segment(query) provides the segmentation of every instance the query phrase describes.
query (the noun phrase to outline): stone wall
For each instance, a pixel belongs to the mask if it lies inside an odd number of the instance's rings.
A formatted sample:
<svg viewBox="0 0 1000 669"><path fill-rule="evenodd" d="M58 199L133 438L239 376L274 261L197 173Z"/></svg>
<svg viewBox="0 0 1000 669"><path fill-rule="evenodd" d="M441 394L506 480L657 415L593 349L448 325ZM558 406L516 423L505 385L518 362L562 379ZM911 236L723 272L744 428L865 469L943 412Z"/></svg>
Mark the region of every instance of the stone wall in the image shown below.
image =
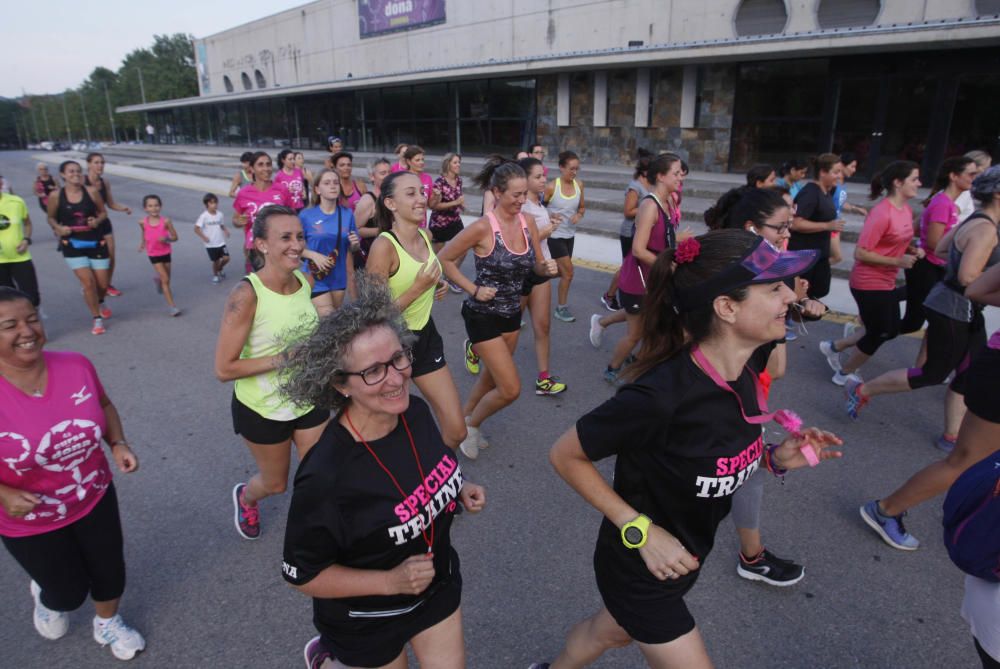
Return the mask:
<svg viewBox="0 0 1000 669"><path fill-rule="evenodd" d="M636 80L635 69L608 71L608 127L593 127L593 73L574 73L570 75L570 127L558 127L556 123L557 75L539 75L537 82L537 135L552 157L565 148L577 152L584 161L599 164L633 164L638 146L654 151L671 150L682 156L693 170L724 172L728 169L736 74L735 66L720 64L700 66L696 121L695 128L679 128L683 71L681 67L655 68L651 71L652 109L649 128L634 127Z"/></svg>

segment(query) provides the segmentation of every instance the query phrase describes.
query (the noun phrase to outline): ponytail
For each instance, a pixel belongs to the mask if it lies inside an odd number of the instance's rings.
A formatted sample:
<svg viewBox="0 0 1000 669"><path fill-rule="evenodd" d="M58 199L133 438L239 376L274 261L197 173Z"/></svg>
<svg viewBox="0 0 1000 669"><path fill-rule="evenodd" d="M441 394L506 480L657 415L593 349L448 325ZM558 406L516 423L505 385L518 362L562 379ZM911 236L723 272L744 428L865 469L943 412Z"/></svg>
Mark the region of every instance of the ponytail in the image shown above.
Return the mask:
<svg viewBox="0 0 1000 669"><path fill-rule="evenodd" d="M968 156L952 156L944 160L936 176L929 195L922 203L924 207L928 206L932 198L938 193L947 188L950 184L950 176L954 174L960 174L965 171L969 164L974 163L974 159Z"/></svg>
<svg viewBox="0 0 1000 669"><path fill-rule="evenodd" d="M492 154L487 160L480 172L473 178L473 182L484 192L496 188L502 192L506 191L509 180L513 178L525 178L525 171L518 163L498 154Z"/></svg>
<svg viewBox="0 0 1000 669"><path fill-rule="evenodd" d="M730 226L729 224L733 208L740 200L745 192L746 192L752 187L744 186L731 189L722 195L715 204L710 207L704 212L703 217L706 224L710 230L714 230L729 227L738 227L743 228L741 220L738 226Z"/></svg>
<svg viewBox="0 0 1000 669"><path fill-rule="evenodd" d="M876 200L884 191L887 195L891 195L896 191L895 181L903 181L908 178L913 171L919 169L919 165L913 161L899 160L890 163L872 179L870 189L869 199Z"/></svg>

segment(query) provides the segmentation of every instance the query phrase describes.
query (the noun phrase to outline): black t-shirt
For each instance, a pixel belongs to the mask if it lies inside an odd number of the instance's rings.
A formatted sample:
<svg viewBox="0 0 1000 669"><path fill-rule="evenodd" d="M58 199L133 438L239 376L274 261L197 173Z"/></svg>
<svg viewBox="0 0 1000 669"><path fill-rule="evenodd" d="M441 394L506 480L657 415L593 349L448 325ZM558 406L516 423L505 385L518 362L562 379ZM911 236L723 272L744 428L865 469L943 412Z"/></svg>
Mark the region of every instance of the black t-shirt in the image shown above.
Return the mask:
<svg viewBox="0 0 1000 669"><path fill-rule="evenodd" d="M718 387L692 360L688 348L621 388L616 395L580 419L576 426L583 450L592 461L616 455L613 488L628 504L676 537L690 553L703 562L713 546L716 528L731 508L731 495L758 469L763 451L762 428L744 421L736 397ZM659 589L670 588L689 589L698 572L675 581L659 582L648 570L638 551L624 547L619 529L605 517L599 531L597 551L603 554L602 564L613 565L619 579L626 572L639 587L644 583ZM738 379L729 384L739 394L748 417L759 414L756 391L756 376L765 369L773 342L757 349Z"/></svg>
<svg viewBox="0 0 1000 669"><path fill-rule="evenodd" d="M420 528L420 517L426 521L426 538L431 538L429 515L433 518L433 543L435 578L424 595L458 569L450 543L450 529L463 479L455 453L445 445L425 401L411 395L409 408L402 414L410 428L426 479L426 492L421 485L420 476L402 419L387 436L368 443L407 494L405 501L394 484L369 451L335 420L330 422L320 439L301 462L295 477L284 542L283 573L285 580L298 586L306 583L333 564L360 569L389 570L412 556L426 553L428 548ZM422 595L375 596L314 600L314 619L320 631L332 631L351 618L350 612L387 612L407 609L422 600Z"/></svg>
<svg viewBox="0 0 1000 669"><path fill-rule="evenodd" d="M831 193L826 193L814 182L808 182L795 197L796 215L806 220L820 223L834 221L837 217L837 210ZM830 254L830 246L831 232L827 231L811 233L805 233L792 231L788 246L788 250L817 249L821 250L821 258L828 258Z"/></svg>

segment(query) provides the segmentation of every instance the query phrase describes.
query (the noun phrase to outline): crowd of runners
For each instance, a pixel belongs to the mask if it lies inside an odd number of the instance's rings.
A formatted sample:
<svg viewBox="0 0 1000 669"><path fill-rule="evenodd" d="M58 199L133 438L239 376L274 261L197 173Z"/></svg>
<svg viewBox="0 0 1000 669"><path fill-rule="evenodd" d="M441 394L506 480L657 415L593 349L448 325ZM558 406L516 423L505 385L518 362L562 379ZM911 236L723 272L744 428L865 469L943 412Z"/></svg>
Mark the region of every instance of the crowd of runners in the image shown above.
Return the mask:
<svg viewBox="0 0 1000 669"><path fill-rule="evenodd" d="M859 516L888 546L913 551L921 544L903 525L906 511L935 496L973 491L1000 448L1000 333L987 334L982 310L1000 304L1000 170L983 151L945 159L917 218L912 207L922 186L917 163L892 161L872 179L866 200L847 191L859 159L830 153L776 167L758 165L702 215L710 231L697 236L681 223L686 163L676 153L640 151L623 200L620 267L599 299L607 311L590 317L589 342L598 349L614 324L622 332L602 372L615 394L569 427L548 453L556 472L603 516L593 560L603 608L571 629L563 649L539 649L554 658L533 668L566 669L590 665L606 651L636 641L651 667L711 667L706 647L684 599L712 548L718 526L730 511L741 549L733 561L740 577L776 586L793 586L806 576L802 564L767 549L760 533L765 478L840 457L838 436L804 424L791 409L768 409L771 385L789 374L785 343L806 335L802 323L823 319L847 212L864 216L848 284L860 316L836 339L815 342L849 417L864 422L886 395L948 383L941 431L928 440L945 454L891 493L862 503ZM515 416L522 389L514 353L529 322L537 366L535 395L559 395L568 387L552 370L551 319L569 323L575 233L587 211L580 155L564 149L551 176L540 144L511 157L491 156L471 180L484 197L482 211L468 212L461 156L448 152L430 176L424 149L411 143L368 165L368 179L360 178L340 138L330 137L328 158L314 174L295 151L244 153L231 185L232 214L209 192L193 230L204 245L215 284L225 279L230 235L237 234L244 267L224 306L213 367L220 381L233 383L231 418L258 470L231 489L235 529L247 541L261 536L260 500L286 491L295 449L298 461L285 531L282 576L312 601L318 633L304 647L306 667L406 667L408 645L423 667L464 668L460 565L449 535L455 514L482 510L488 492L464 478L460 462L488 449L482 424ZM125 582L122 530L104 442L120 472L135 472L139 463L93 365L80 354L47 352L31 244L55 242L79 283L94 335L106 334L117 249L108 211L133 212L114 198L102 155L60 164L57 181L42 164L32 189L53 236L33 225L23 198L0 192L0 431L0 538L30 579L35 628L49 640L66 634L68 617L89 595L95 603L94 638L123 660L146 648L144 638L117 614ZM993 495L946 507L946 523L957 523L948 551L980 558L968 572L963 610L984 668L1000 667L1000 525L977 535L985 517L1000 518L1000 482ZM180 316L171 285L171 251L179 232L155 193L142 199L141 243L170 316ZM879 349L901 334L923 332L923 345L913 366L864 380L862 368ZM461 294L465 342L445 342L434 323L434 303ZM467 397L461 396L446 357L477 377ZM615 455L615 479L608 483L592 463Z"/></svg>

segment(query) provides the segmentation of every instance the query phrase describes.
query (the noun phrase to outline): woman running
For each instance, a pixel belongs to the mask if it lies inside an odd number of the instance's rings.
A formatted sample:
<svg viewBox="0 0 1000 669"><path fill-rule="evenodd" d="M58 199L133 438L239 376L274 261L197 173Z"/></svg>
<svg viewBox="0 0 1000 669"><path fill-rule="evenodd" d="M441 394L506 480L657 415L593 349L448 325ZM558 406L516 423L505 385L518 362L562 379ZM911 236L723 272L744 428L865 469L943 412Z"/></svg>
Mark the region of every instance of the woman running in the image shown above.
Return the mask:
<svg viewBox="0 0 1000 669"><path fill-rule="evenodd" d="M234 198L241 188L249 184L253 183L254 179L252 166L253 154L252 152L247 151L242 153L240 158L241 168L232 178L229 193L229 198Z"/></svg>
<svg viewBox="0 0 1000 669"><path fill-rule="evenodd" d="M359 252L355 254L355 261L356 269L364 268L371 245L380 233L376 218L376 204L381 192L381 185L386 177L391 173L391 167L387 158L377 158L369 167L370 184L365 192L355 205L354 213L361 246Z"/></svg>
<svg viewBox="0 0 1000 669"><path fill-rule="evenodd" d="M356 294L353 252L359 248L359 240L353 214L350 209L340 204L340 180L336 171L325 169L319 173L314 183L313 206L298 213L307 245L301 256L306 260L302 270L311 272L313 280L311 298L320 319L342 306L346 291L352 298Z"/></svg>
<svg viewBox="0 0 1000 669"><path fill-rule="evenodd" d="M579 157L573 151L564 151L559 154L558 161L560 176L553 180L546 189L545 198L550 215L554 219L558 215L562 223L548 239L549 250L558 268L559 278L557 293L557 304L553 316L564 322L572 322L576 320L567 306L568 296L574 273L572 258L576 226L585 214L584 188L583 182L577 179L580 165Z"/></svg>
<svg viewBox="0 0 1000 669"><path fill-rule="evenodd" d="M638 159L632 179L626 188L622 223L619 230L619 238L623 262L631 247L633 237L635 233L635 219L640 202L650 191L650 185L645 176L654 154L641 147L638 151ZM609 311L620 312L622 307L618 300L618 284L621 271L621 266L614 274L607 290L601 297L601 302ZM616 319L603 323L604 328L613 322L624 322L625 316L623 311ZM591 322L593 327L594 318L592 317ZM599 341L595 346L599 347Z"/></svg>
<svg viewBox="0 0 1000 669"><path fill-rule="evenodd" d="M239 190L233 205L234 210L233 225L244 230L244 250L247 272L251 273L254 269L251 264L251 252L253 248L253 238L254 222L257 214L268 206L279 205L292 208L292 197L287 187L282 183L273 181L273 168L270 156L265 152L257 152L251 155L251 166L255 180Z"/></svg>
<svg viewBox="0 0 1000 669"><path fill-rule="evenodd" d="M29 248L32 244L33 225L29 215L27 206L23 199L15 195L0 192L0 285L15 288L27 295L32 305L37 309L41 302L36 271Z"/></svg>
<svg viewBox="0 0 1000 669"><path fill-rule="evenodd" d="M397 156L397 162L391 166L391 172L406 171L409 169L406 162L405 154L409 145L403 144L397 144L392 153Z"/></svg>
<svg viewBox="0 0 1000 669"><path fill-rule="evenodd" d="M408 145L403 155L408 171L418 176L423 188L424 195L428 202L431 202L433 195L433 180L431 176L425 172L425 152L421 147L414 145ZM426 223L420 227L426 227Z"/></svg>
<svg viewBox="0 0 1000 669"><path fill-rule="evenodd" d="M102 233L101 223L107 218L103 200L96 188L85 186L81 166L76 161L64 161L60 166L60 175L64 182L63 188L49 197L47 217L50 225L60 241L60 249L67 264L74 273L82 287L84 301L93 318L91 333L100 336L106 332L103 319L111 317L111 311L103 304L110 278L110 261L106 238Z"/></svg>
<svg viewBox="0 0 1000 669"><path fill-rule="evenodd" d="M779 168L777 178L774 182L774 184L788 189L791 196L794 199L798 193L807 183L806 177L809 166L808 162L797 158L784 162Z"/></svg>
<svg viewBox="0 0 1000 669"><path fill-rule="evenodd" d="M342 151L332 156L331 160L340 182L340 194L339 199L340 205L354 212L358 202L367 190L364 183L360 181L353 180L353 155Z"/></svg>
<svg viewBox="0 0 1000 669"><path fill-rule="evenodd" d="M442 159L441 174L433 183L432 197L430 205L432 210L429 223L429 230L432 235L435 254L464 228L461 216L464 209L463 183L460 174L462 158L458 154L449 152ZM453 292L462 292L457 286L452 286ZM464 257L457 262L460 267Z"/></svg>
<svg viewBox="0 0 1000 669"><path fill-rule="evenodd" d="M848 202L847 181L853 177L858 168L858 161L854 153L846 152L841 154L842 174L834 189L833 196L836 212L836 219L842 219L842 213L854 213L863 216L867 216L867 210ZM831 242L830 265L836 265L843 261L840 232L831 232Z"/></svg>
<svg viewBox="0 0 1000 669"><path fill-rule="evenodd" d="M394 298L402 311L407 326L417 338L413 346L413 380L431 406L440 424L444 442L452 448L457 448L466 436L459 394L445 360L444 345L431 314L434 301L443 297L447 289L441 280L441 265L433 251L428 234L420 226L426 218L427 203L420 180L410 172L397 172L388 176L382 183L377 216L381 234L372 245L366 267L368 273L385 279Z"/></svg>
<svg viewBox="0 0 1000 669"><path fill-rule="evenodd" d="M975 211L976 205L969 191L961 194L956 199L956 205L959 209L958 220L963 221ZM975 176L977 176L992 166L992 157L984 151L980 150L973 150L966 153L965 157L974 161L977 169Z"/></svg>
<svg viewBox="0 0 1000 669"><path fill-rule="evenodd" d="M314 622L320 634L307 643L303 652L308 668L378 667L400 669L408 667L406 646L410 646L421 666L454 669L466 667L461 608L462 580L458 557L449 534L459 503L472 514L483 509L486 501L484 488L465 480L454 451L447 447L425 402L409 393L413 355L408 345L411 336L382 282L364 280L359 285L360 299L344 306L335 317L321 320L315 333L293 351L285 370L285 390L291 401L319 406L337 415L297 470L285 534L283 578L313 600Z"/></svg>
<svg viewBox="0 0 1000 669"><path fill-rule="evenodd" d="M34 601L34 627L43 638L56 641L68 632L70 612L79 608L89 595L94 602L93 639L103 647L109 645L116 659L129 660L146 647L142 635L124 622L118 611L126 580L122 531L117 496L109 464L100 442L105 442L117 469L124 474L135 472L140 464L126 440L118 410L106 394L92 362L76 352L45 352L46 336L39 314L23 292L0 286L0 446L0 457L7 466L0 469L0 537L8 552L30 578L30 592ZM14 594L8 591L5 598L11 608Z"/></svg>
<svg viewBox="0 0 1000 669"><path fill-rule="evenodd" d="M861 380L857 373L862 365L870 359L881 346L899 335L901 323L899 305L904 292L896 288L896 279L900 269L910 269L924 254L923 249L914 247L913 212L909 204L920 188L919 165L910 161L894 161L884 168L871 182L870 199L875 200L885 192L885 197L869 211L855 249L855 260L849 280L850 291L855 300L863 327L857 329L847 338L819 342L819 347L834 373L833 383L842 387L849 379L856 382ZM841 353L853 347L853 351L845 364L841 362Z"/></svg>
<svg viewBox="0 0 1000 669"><path fill-rule="evenodd" d="M274 174L274 183L283 185L288 191L290 198L290 206L297 212L301 211L306 205L305 184L305 176L303 170L295 165L294 152L288 149L284 149L277 155L277 161L280 169Z"/></svg>
<svg viewBox="0 0 1000 669"><path fill-rule="evenodd" d="M469 434L461 444L461 451L472 460L478 457L479 449L487 446L480 433L481 425L486 419L514 402L520 394L520 381L513 357L521 327L521 296L524 284L531 273L551 277L557 273L555 261L545 259L541 251L538 231L533 218L520 212L529 191L526 176L521 167L496 155L487 161L476 180L489 184L497 200L497 208L467 227L448 243L438 256L447 278L468 293L461 310L471 347L481 360L483 368L463 409ZM476 280L472 282L461 273L456 260L471 249L475 254Z"/></svg>
<svg viewBox="0 0 1000 669"><path fill-rule="evenodd" d="M281 204L264 208L254 220L254 252L262 257L254 266L259 268L240 281L230 294L224 311L215 354L215 372L221 382L235 381L231 405L234 431L242 436L256 463L258 471L249 481L236 484L232 492L235 528L244 539L256 539L261 535L258 500L285 492L291 459L290 446L294 442L300 463L322 433L330 418L328 409L293 403L277 391L281 378L277 369L284 359L288 347L296 337L311 333L317 320L316 311L311 301L309 280L299 270L305 245L302 225L295 211Z"/></svg>
<svg viewBox="0 0 1000 669"><path fill-rule="evenodd" d="M303 199L306 203L311 201L310 192L310 185L314 179L314 174L305 166L305 155L301 152L294 152L294 164L297 169L301 170L303 177Z"/></svg>
<svg viewBox="0 0 1000 669"><path fill-rule="evenodd" d="M84 185L89 187L96 188L104 202L106 214L109 210L120 211L131 217L132 212L130 208L115 201L112 192L110 184L103 176L106 161L101 153L91 153L86 156L87 168L87 174L84 178ZM115 267L115 242L112 225L108 215L102 222L100 231L106 243L110 261L106 294L113 297L119 297L122 293L111 284Z"/></svg>
<svg viewBox="0 0 1000 669"><path fill-rule="evenodd" d="M850 382L846 385L848 414L855 418L873 396L886 393L902 392L943 383L952 370L956 372L945 399L945 431L935 442L936 447L950 454L946 459L926 467L887 497L869 502L860 508L862 518L889 545L902 550L916 550L921 543L905 530L901 517L912 507L945 491L966 468L986 456L990 452L972 452L969 448L957 449L956 438L965 414L964 397L970 378L982 373L974 361L986 344L983 305L965 290L988 269L1000 263L1000 167L993 167L975 179L971 191L980 208L944 238L936 251L940 255L947 253L946 277L932 289L925 303L928 324L927 341L927 361L922 368L893 370L867 383ZM991 397L992 406L996 406L996 397Z"/></svg>
<svg viewBox="0 0 1000 669"><path fill-rule="evenodd" d="M550 372L551 284L548 277L542 277L532 273L527 278L522 291L521 310L527 308L530 313L534 339L534 346L539 373L535 385L535 395L554 395L564 392L567 388L566 384ZM548 211L541 202L547 182L541 161L530 156L517 162L526 174L528 189L526 199L521 210L523 214L533 217L538 232L540 249L545 260L551 260L546 241L559 224L551 221ZM467 356L472 346L467 346ZM480 364L477 358L474 364Z"/></svg>
<svg viewBox="0 0 1000 669"><path fill-rule="evenodd" d="M139 223L141 234L138 252L145 251L156 273L154 277L158 292L162 293L169 307L171 316L175 317L180 315L181 311L174 302L171 286L171 245L179 239L172 222L169 218L161 216L162 202L158 195L146 195L143 199L143 207L147 214Z"/></svg>
<svg viewBox="0 0 1000 669"><path fill-rule="evenodd" d="M981 208L944 237L934 251L938 255L948 254L944 279L933 287L924 304L928 326L927 337L928 359L921 368L900 369L888 372L867 383L850 379L846 385L848 414L855 419L871 397L881 394L904 392L943 383L951 372L956 372L945 398L945 418L944 433L934 442L941 450L952 451L963 413L962 398L970 357L975 355L985 342L985 327L981 307L964 296L964 287L976 279L986 269L1000 261L1000 167L994 167L981 174L973 183L971 191Z"/></svg>
<svg viewBox="0 0 1000 669"><path fill-rule="evenodd" d="M662 154L653 159L647 168L646 179L650 186L650 193L639 204L636 216L635 232L631 246L623 261L619 283L618 299L625 313L627 332L616 345L603 375L605 380L612 385L618 385L624 362L640 341L642 328L641 307L647 288L647 276L657 257L664 249L676 247L677 242L673 223L676 207L673 195L681 183L681 159L674 154ZM598 330L597 342L607 324L603 320L591 318L591 339L593 344L595 330Z"/></svg>
<svg viewBox="0 0 1000 669"><path fill-rule="evenodd" d="M39 162L36 168L37 174L33 186L33 190L37 198L42 211L47 213L47 204L49 195L58 189L56 182L49 172L48 165Z"/></svg>
<svg viewBox="0 0 1000 669"><path fill-rule="evenodd" d="M832 274L829 260L831 232L841 232L844 227L844 221L836 217L836 209L832 194L841 176L841 165L839 156L828 153L816 157L814 168L815 179L803 185L797 194L792 193L796 208L791 237L788 246L789 250L815 249L820 251L820 259L803 279L809 282L809 296L819 301L829 293Z"/></svg>
<svg viewBox="0 0 1000 669"><path fill-rule="evenodd" d="M746 172L746 183L748 187L761 189L770 187L775 185L777 177L775 170L770 164L755 164Z"/></svg>
<svg viewBox="0 0 1000 669"><path fill-rule="evenodd" d="M594 555L594 568L604 608L571 630L564 650L552 664L539 664L535 668L572 669L592 664L607 650L637 641L650 667L709 668L712 664L699 631L684 601L714 543L717 526L730 510L731 497L761 465L776 475L841 455L829 448L842 442L834 435L815 428L799 429L780 444L764 444L761 426L774 418L760 394L758 380L776 340L783 336L785 315L796 297L783 281L804 272L817 258L817 251L780 252L758 236L739 230L719 230L679 243L677 250L663 251L648 276L647 311L643 326L643 345L630 382L609 400L580 419L553 445L549 457L557 473L603 516ZM610 486L592 462L617 455L614 483Z"/></svg>

